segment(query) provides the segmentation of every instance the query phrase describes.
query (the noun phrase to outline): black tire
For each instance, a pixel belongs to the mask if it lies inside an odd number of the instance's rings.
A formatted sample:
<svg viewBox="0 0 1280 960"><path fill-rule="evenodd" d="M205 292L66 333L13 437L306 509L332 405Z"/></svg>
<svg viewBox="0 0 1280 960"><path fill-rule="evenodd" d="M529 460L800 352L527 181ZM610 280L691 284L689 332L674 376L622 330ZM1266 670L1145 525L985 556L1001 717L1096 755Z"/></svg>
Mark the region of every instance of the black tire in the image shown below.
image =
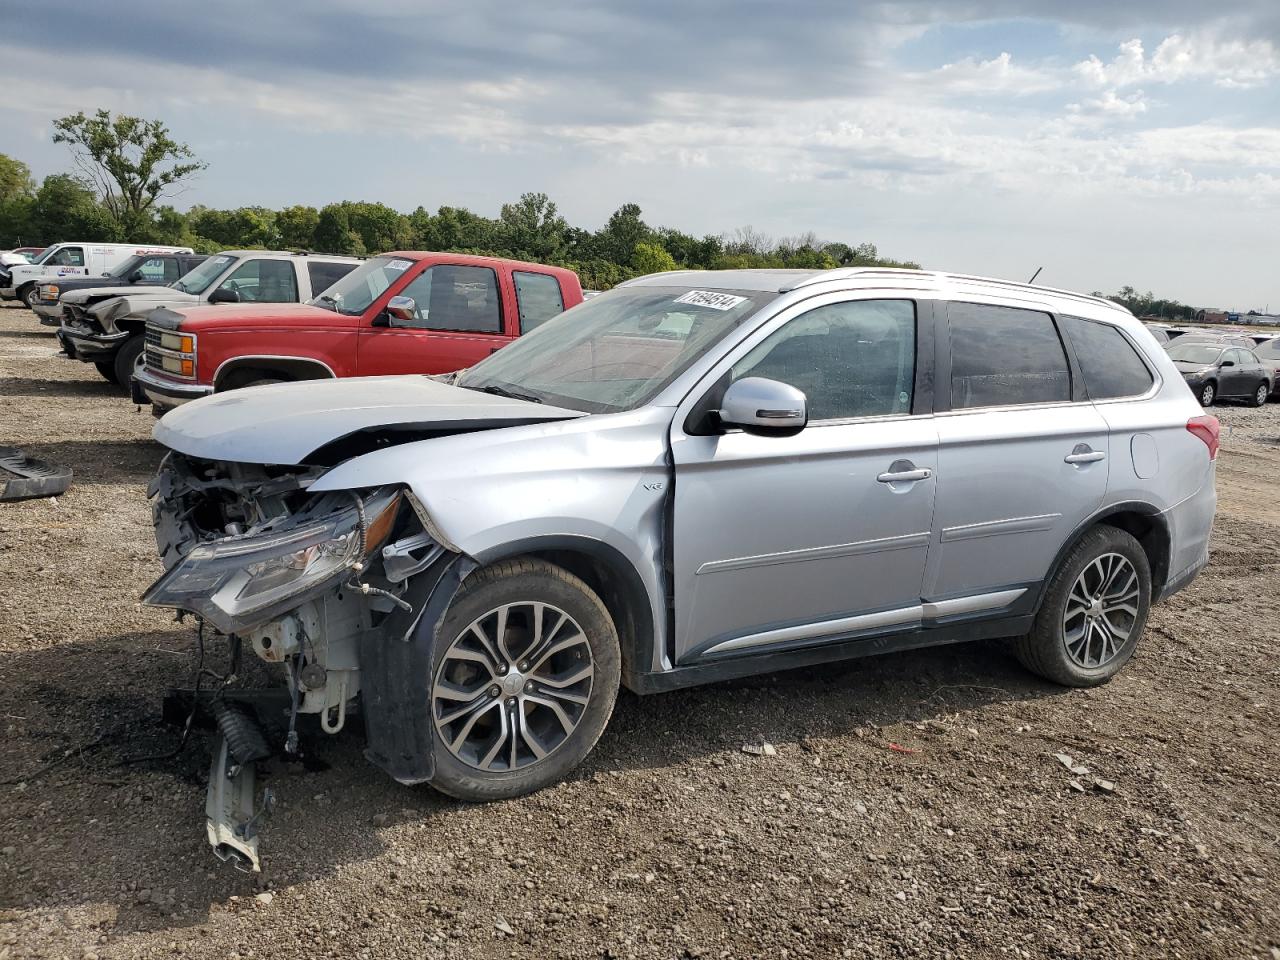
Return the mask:
<svg viewBox="0 0 1280 960"><path fill-rule="evenodd" d="M1249 401L1249 405L1255 407L1261 407L1265 405L1270 393L1270 385L1265 381L1256 388Z"/></svg>
<svg viewBox="0 0 1280 960"><path fill-rule="evenodd" d="M19 296L26 306L34 312L36 304L38 300L38 284L33 283L20 292Z"/></svg>
<svg viewBox="0 0 1280 960"><path fill-rule="evenodd" d="M128 391L134 371L144 351L145 341L143 334L139 333L127 339L121 346L113 359L113 364L115 375L114 382Z"/></svg>
<svg viewBox="0 0 1280 960"><path fill-rule="evenodd" d="M1128 532L1102 524L1087 531L1070 551L1049 585L1030 632L1014 642L1014 652L1021 663L1033 673L1064 686L1087 687L1099 685L1111 679L1132 656L1144 628L1151 602L1151 577L1148 559L1140 544ZM1138 579L1137 614L1133 617L1128 637L1110 659L1098 666L1082 666L1068 651L1064 618L1071 593L1085 569L1099 559L1116 553L1129 562Z"/></svg>
<svg viewBox="0 0 1280 960"><path fill-rule="evenodd" d="M1218 398L1217 387L1215 382L1211 381L1202 385L1197 392L1197 400L1200 402L1201 406L1206 408L1211 407Z"/></svg>
<svg viewBox="0 0 1280 960"><path fill-rule="evenodd" d="M110 361L97 361L93 364L103 378L114 384L118 384L114 362Z"/></svg>
<svg viewBox="0 0 1280 960"><path fill-rule="evenodd" d="M452 753L433 721L435 772L430 784L442 792L460 799L476 802L506 799L526 794L562 779L587 756L603 733L614 707L619 686L621 658L617 631L605 605L586 583L566 570L539 559L525 558L501 562L471 574L448 610L436 639L433 658L437 674L444 668L444 657L455 641L474 621L504 604L531 602L551 603L572 617L587 639L595 672L586 704L575 728L546 757L508 771L485 771L464 762ZM424 692L430 698L436 678L430 677ZM437 707L432 702L427 706L433 718Z"/></svg>
<svg viewBox="0 0 1280 960"><path fill-rule="evenodd" d="M261 375L251 372L241 374L233 374L227 378L223 385L217 388L216 392L222 392L250 387L283 383L288 381L282 378L265 375Z"/></svg>

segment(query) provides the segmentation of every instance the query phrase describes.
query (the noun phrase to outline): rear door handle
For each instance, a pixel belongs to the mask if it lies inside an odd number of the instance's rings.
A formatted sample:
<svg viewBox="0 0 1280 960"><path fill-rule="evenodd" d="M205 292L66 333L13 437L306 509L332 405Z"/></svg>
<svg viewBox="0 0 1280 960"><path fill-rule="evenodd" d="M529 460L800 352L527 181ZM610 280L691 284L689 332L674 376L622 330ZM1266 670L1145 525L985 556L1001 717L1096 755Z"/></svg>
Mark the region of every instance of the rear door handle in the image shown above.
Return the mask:
<svg viewBox="0 0 1280 960"><path fill-rule="evenodd" d="M1105 459L1106 455L1104 451L1098 451L1089 450L1085 451L1074 452L1068 455L1064 458L1064 462L1070 464L1080 464L1097 462Z"/></svg>
<svg viewBox="0 0 1280 960"><path fill-rule="evenodd" d="M882 473L876 477L878 482L888 484L913 482L928 479L932 476L932 471L927 468L921 468L896 472L888 472Z"/></svg>

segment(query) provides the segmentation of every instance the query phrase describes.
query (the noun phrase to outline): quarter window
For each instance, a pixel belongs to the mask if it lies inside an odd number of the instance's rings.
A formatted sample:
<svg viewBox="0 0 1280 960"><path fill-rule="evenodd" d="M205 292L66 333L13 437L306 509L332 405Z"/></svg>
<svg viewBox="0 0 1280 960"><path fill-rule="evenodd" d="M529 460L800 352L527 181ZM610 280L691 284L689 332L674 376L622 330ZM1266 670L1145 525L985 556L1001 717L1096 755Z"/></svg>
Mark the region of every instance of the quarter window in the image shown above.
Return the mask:
<svg viewBox="0 0 1280 960"><path fill-rule="evenodd" d="M559 282L555 277L549 275L515 271L513 275L519 312L520 328L522 334L528 332L565 309Z"/></svg>
<svg viewBox="0 0 1280 960"><path fill-rule="evenodd" d="M1070 375L1066 355L1052 318L1046 313L998 306L953 302L948 305L951 358L951 401L953 409L1063 402L1071 398Z"/></svg>
<svg viewBox="0 0 1280 960"><path fill-rule="evenodd" d="M318 295L351 272L358 265L356 263L338 262L329 262L309 260L307 266L313 295Z"/></svg>
<svg viewBox="0 0 1280 960"><path fill-rule="evenodd" d="M218 288L236 291L241 302L254 302L273 303L298 301L297 283L293 265L289 260L253 259L241 264Z"/></svg>
<svg viewBox="0 0 1280 960"><path fill-rule="evenodd" d="M824 305L793 319L760 343L733 367L732 381L748 377L761 377L785 382L805 393L811 421L908 414L912 405L916 350L915 305L912 301L864 300Z"/></svg>
<svg viewBox="0 0 1280 960"><path fill-rule="evenodd" d="M1153 383L1152 375L1136 350L1124 335L1112 325L1064 315L1060 320L1072 342L1089 395L1093 400L1137 396L1145 393Z"/></svg>
<svg viewBox="0 0 1280 960"><path fill-rule="evenodd" d="M136 271L141 273L143 282L150 283L167 283L177 278L176 262L173 258L153 257L145 260L137 266Z"/></svg>
<svg viewBox="0 0 1280 960"><path fill-rule="evenodd" d="M429 330L498 333L502 330L496 273L490 268L455 265L436 265L424 271L401 291L400 295L412 298L416 306L416 321L397 325Z"/></svg>

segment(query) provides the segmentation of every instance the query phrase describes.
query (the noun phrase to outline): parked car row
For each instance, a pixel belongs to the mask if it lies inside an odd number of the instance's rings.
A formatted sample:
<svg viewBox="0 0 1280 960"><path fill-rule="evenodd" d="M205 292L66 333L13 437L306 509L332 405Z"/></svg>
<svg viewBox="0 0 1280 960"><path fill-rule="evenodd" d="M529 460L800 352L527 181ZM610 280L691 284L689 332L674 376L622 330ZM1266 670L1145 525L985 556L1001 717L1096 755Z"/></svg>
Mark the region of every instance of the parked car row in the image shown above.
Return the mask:
<svg viewBox="0 0 1280 960"><path fill-rule="evenodd" d="M1174 338L1164 337L1162 345L1201 404L1207 408L1220 400L1242 400L1254 406L1262 406L1270 398L1280 395L1280 337L1269 333L1239 333L1181 328ZM1147 324L1149 330L1156 334L1151 324Z"/></svg>

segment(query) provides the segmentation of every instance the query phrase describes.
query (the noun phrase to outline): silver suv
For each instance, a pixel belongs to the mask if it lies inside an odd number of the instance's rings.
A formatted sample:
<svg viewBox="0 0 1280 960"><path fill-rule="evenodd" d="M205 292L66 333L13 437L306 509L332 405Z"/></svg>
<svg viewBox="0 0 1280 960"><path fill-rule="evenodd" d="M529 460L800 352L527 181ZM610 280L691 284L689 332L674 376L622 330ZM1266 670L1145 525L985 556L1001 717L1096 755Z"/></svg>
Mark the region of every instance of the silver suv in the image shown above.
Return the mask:
<svg viewBox="0 0 1280 960"><path fill-rule="evenodd" d="M1027 668L1062 685L1105 683L1135 652L1151 604L1186 585L1207 562L1218 433L1154 338L1127 312L1106 300L995 280L913 271L850 269L659 274L633 281L575 307L459 375L339 380L253 388L197 401L165 415L154 436L172 450L151 489L165 574L145 595L149 603L181 609L285 669L281 709L293 717L314 712L332 733L359 707L372 761L403 783L424 782L471 801L515 796L561 778L590 752L608 721L620 683L639 693L889 651L977 638L1008 637ZM265 741L249 709L225 719L211 783L253 795L243 743ZM210 836L223 850L256 859L256 842L239 835L247 807L210 797Z"/></svg>

